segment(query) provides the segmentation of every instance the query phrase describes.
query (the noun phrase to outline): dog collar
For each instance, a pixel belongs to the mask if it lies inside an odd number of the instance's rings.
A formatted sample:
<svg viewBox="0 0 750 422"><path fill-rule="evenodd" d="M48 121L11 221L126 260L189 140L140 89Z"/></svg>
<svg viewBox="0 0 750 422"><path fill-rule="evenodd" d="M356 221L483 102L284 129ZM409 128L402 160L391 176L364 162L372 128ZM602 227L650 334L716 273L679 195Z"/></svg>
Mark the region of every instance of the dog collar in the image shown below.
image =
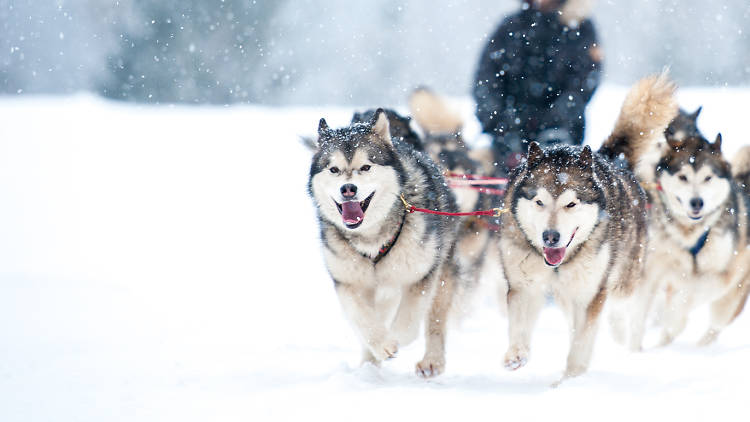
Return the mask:
<svg viewBox="0 0 750 422"><path fill-rule="evenodd" d="M391 239L382 246L379 250L378 254L372 259L374 264L376 264L384 257L388 254L398 239L404 225L406 217L406 212L402 219L402 221L397 231Z"/></svg>
<svg viewBox="0 0 750 422"><path fill-rule="evenodd" d="M689 249L689 251L693 256L694 258L700 252L705 245L710 231L710 228L704 232L693 247Z"/></svg>

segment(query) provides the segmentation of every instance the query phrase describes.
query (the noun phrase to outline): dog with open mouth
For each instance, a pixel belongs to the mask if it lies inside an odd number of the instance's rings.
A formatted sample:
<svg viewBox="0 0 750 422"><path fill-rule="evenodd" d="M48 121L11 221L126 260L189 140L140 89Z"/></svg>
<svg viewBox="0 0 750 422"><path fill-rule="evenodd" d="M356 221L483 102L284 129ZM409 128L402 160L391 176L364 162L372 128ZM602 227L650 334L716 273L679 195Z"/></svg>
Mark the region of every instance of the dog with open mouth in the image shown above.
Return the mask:
<svg viewBox="0 0 750 422"><path fill-rule="evenodd" d="M417 374L428 378L442 373L445 365L445 333L448 316L459 281L460 267L455 255L456 238L459 221L457 217L408 212L401 201L400 196L416 207L445 212L457 212L455 198L445 182L440 168L427 156L401 137L392 136L388 116L384 110L378 108L368 122L354 122L348 127L332 130L322 118L318 128L317 150L312 160L308 189L317 210L324 259L343 309L361 340L363 351L363 361L376 364L395 355L398 349L416 339L424 321L426 345L424 358L416 366Z"/></svg>
<svg viewBox="0 0 750 422"><path fill-rule="evenodd" d="M570 332L570 345L563 379L579 375L587 370L591 358L600 315L606 301L613 304L612 311L619 315L612 320L624 320L634 342L629 347L638 350L645 318L642 311L631 306L633 297L645 294L641 281L647 239L646 196L630 169L612 164L621 154L630 162L635 162L648 149L656 135L660 135L677 111L673 96L675 87L664 74L639 81L628 93L613 132L596 153L589 147L555 146L543 151L536 142L530 143L527 159L511 174L504 205L511 210L502 216L500 238L502 265L508 284L509 345L504 361L506 369L515 370L526 364L530 353L531 333L549 291L568 317Z"/></svg>

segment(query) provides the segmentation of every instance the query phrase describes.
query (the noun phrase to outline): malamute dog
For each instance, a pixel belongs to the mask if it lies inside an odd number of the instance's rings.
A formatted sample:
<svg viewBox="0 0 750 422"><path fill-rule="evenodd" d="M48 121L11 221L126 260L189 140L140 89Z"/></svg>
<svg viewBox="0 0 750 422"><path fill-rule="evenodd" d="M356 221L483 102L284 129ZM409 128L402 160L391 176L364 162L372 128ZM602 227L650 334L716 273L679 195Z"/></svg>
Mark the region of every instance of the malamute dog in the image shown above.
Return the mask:
<svg viewBox="0 0 750 422"><path fill-rule="evenodd" d="M454 259L454 249L458 221L456 217L407 212L400 196L416 207L448 212L457 212L455 200L445 183L440 170L428 157L397 138L392 138L386 113L379 108L369 122L353 124L341 129L330 129L323 118L320 122L318 133L318 149L313 158L309 178L309 192L317 209L325 261L344 311L361 339L363 350L363 361L378 363L395 355L399 346L403 346L416 339L422 321L426 321L426 349L424 357L416 366L417 374L428 377L440 374L445 366L444 347L447 315L457 286L456 276L460 271Z"/></svg>
<svg viewBox="0 0 750 422"><path fill-rule="evenodd" d="M748 164L748 153L741 152L735 166L735 178L721 151L721 135L711 144L696 130L679 137L666 131L667 145L654 169L650 169L654 176L651 192L651 237L646 262L646 273L649 285L655 292L665 290L666 302L661 317L662 330L661 345L670 344L685 328L689 312L698 305L711 302L710 326L698 343L704 345L713 342L719 334L742 310L750 289L750 261L748 211L750 207L750 199L744 186Z"/></svg>
<svg viewBox="0 0 750 422"><path fill-rule="evenodd" d="M630 90L613 132L597 154L588 147L555 146L543 151L536 142L530 143L527 160L511 174L505 202L510 211L502 216L500 246L505 276L508 282L509 346L504 360L505 368L516 370L527 362L533 328L544 303L546 291L551 291L567 316L570 329L570 345L564 378L576 376L586 371L590 361L601 310L607 300L618 299L616 308L630 311L626 318L631 330L631 339L640 340L645 312L625 306L633 296L645 294L641 284L647 238L646 195L629 169L612 166L611 161L621 152L629 162L635 162L648 148L655 134L661 135L677 110L673 97L674 86L665 75L643 79ZM630 343L632 348L639 348L641 343ZM628 145L627 151L617 146Z"/></svg>
<svg viewBox="0 0 750 422"><path fill-rule="evenodd" d="M446 170L454 173L491 176L495 170L492 161L493 156L490 149L471 149L463 140L462 129L464 124L460 114L454 110L438 95L427 88L423 87L414 91L409 98L409 106L412 116L423 133L422 142L425 150L435 162ZM456 252L465 274L464 279L470 282L478 283L482 280L496 284L503 312L506 301L507 283L503 280L497 238L499 219L487 217L470 217L463 220L459 228ZM454 191L459 209L463 212L468 212L501 207L502 201L500 196L475 190L458 187Z"/></svg>

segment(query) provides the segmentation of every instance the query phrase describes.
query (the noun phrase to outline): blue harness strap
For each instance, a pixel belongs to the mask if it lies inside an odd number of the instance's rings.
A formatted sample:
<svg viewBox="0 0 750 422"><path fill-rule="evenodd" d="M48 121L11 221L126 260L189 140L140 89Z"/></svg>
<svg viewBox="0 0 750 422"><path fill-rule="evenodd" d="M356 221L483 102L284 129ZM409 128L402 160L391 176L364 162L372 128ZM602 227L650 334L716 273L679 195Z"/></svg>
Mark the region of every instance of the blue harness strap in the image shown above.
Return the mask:
<svg viewBox="0 0 750 422"><path fill-rule="evenodd" d="M710 229L707 229L701 236L693 247L689 249L689 252L695 257L702 249L705 245L710 231Z"/></svg>

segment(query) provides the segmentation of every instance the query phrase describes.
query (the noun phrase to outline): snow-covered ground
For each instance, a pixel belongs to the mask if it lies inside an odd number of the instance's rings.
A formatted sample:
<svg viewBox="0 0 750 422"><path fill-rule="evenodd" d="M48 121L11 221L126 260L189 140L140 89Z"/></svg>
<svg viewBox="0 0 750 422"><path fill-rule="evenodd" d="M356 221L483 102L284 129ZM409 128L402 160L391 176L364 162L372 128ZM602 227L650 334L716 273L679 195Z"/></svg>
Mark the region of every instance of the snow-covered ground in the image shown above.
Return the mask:
<svg viewBox="0 0 750 422"><path fill-rule="evenodd" d="M671 347L631 355L613 343L603 324L590 372L555 389L549 387L564 367L568 333L560 312L554 306L545 309L535 334L529 366L510 374L500 363L506 346L506 321L499 314L492 294L479 300L476 313L449 332L447 372L428 382L413 375L413 366L422 354L421 340L378 369L358 366L359 346L340 309L322 261L314 213L305 191L310 154L298 143L298 135L312 134L322 115L333 125L345 125L352 110L339 108L185 107L140 107L106 102L90 96L0 99L0 421L126 421L407 420L540 420L544 419L621 420L667 418L671 420L743 420L749 416L744 400L750 387L750 315L746 312L708 349L693 346L705 327L705 312L696 312L685 334ZM719 129L730 153L747 141L745 115L750 89L685 89L679 99L689 110L704 104L700 126L711 139ZM596 146L608 133L626 90L605 85L590 106L588 139ZM467 123L468 136L476 134L476 121ZM470 103L461 99L462 110L471 117ZM650 332L646 344L653 344L656 332Z"/></svg>

